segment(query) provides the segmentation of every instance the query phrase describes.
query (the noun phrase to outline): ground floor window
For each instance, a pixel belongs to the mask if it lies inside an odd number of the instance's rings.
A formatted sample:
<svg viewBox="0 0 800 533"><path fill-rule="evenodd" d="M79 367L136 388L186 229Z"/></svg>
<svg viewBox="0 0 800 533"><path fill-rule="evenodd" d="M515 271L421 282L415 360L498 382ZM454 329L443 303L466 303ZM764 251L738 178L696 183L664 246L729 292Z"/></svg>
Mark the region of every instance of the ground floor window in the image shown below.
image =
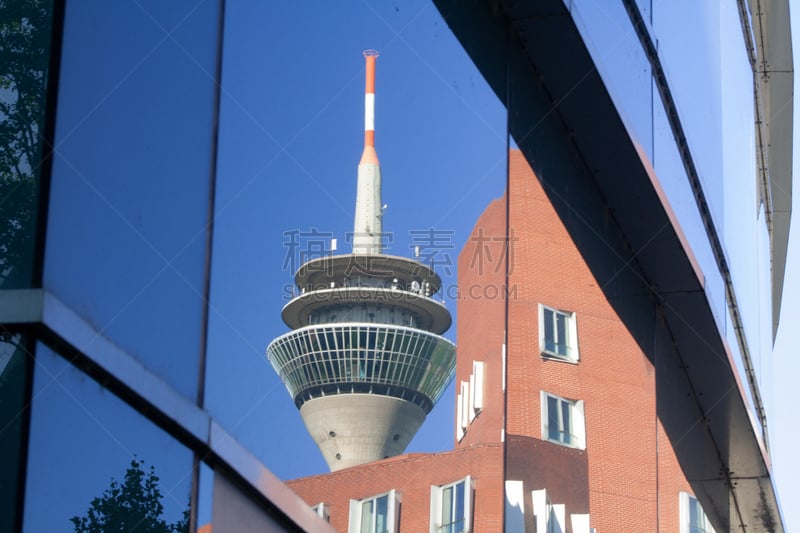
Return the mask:
<svg viewBox="0 0 800 533"><path fill-rule="evenodd" d="M681 527L680 533L714 533L715 531L699 502L694 496L685 492L680 492L680 499Z"/></svg>
<svg viewBox="0 0 800 533"><path fill-rule="evenodd" d="M399 513L399 499L396 491L392 490L386 493L365 499L350 501L350 516L348 533L393 533L397 531L397 517Z"/></svg>
<svg viewBox="0 0 800 533"><path fill-rule="evenodd" d="M471 476L467 477L456 482L440 486L431 486L431 533L456 533L469 532L471 523L471 507L472 491Z"/></svg>

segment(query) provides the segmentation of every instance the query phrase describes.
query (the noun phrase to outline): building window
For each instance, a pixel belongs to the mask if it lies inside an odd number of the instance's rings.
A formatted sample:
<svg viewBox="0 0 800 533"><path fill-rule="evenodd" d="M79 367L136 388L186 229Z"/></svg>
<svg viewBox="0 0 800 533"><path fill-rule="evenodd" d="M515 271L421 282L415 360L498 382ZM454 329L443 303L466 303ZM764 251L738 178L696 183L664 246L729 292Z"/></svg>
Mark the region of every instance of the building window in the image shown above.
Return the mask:
<svg viewBox="0 0 800 533"><path fill-rule="evenodd" d="M370 498L359 500L350 500L350 516L348 533L395 533L397 529L397 518L399 514L399 495L394 489L386 493Z"/></svg>
<svg viewBox="0 0 800 533"><path fill-rule="evenodd" d="M681 527L680 533L714 533L715 531L703 510L698 500L693 496L685 492L680 492L680 499Z"/></svg>
<svg viewBox="0 0 800 533"><path fill-rule="evenodd" d="M585 449L585 430L583 401L567 399L541 391L541 405L542 439L575 448Z"/></svg>
<svg viewBox="0 0 800 533"><path fill-rule="evenodd" d="M431 486L431 508L430 533L456 533L469 532L471 524L471 507L472 491L471 476L467 477L457 482L441 486Z"/></svg>
<svg viewBox="0 0 800 533"><path fill-rule="evenodd" d="M456 408L456 437L459 442L463 439L469 426L474 420L483 408L484 404L484 363L479 361L473 361L473 372L469 377L469 381L462 381L460 387L460 391L457 397Z"/></svg>
<svg viewBox="0 0 800 533"><path fill-rule="evenodd" d="M577 362L579 358L575 313L562 311L539 305L539 331L540 349L542 356L573 362Z"/></svg>

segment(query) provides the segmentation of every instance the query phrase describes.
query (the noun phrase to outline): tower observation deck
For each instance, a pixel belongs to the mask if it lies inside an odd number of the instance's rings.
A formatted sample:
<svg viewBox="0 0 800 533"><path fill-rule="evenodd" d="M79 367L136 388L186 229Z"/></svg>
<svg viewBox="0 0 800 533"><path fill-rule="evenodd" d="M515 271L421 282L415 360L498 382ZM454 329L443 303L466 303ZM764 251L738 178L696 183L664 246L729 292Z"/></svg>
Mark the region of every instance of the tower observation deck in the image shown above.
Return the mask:
<svg viewBox="0 0 800 533"><path fill-rule="evenodd" d="M352 254L333 255L314 259L302 265L294 276L299 294L284 306L281 318L293 330L273 340L267 348L267 356L292 396L308 430L332 471L396 455L402 453L453 377L455 362L455 346L441 335L450 327L452 319L444 305L432 298L441 289L441 279L431 268L413 259L383 254L381 246L382 215L380 166L374 144L374 90L376 51L366 51L365 146L359 166Z"/></svg>

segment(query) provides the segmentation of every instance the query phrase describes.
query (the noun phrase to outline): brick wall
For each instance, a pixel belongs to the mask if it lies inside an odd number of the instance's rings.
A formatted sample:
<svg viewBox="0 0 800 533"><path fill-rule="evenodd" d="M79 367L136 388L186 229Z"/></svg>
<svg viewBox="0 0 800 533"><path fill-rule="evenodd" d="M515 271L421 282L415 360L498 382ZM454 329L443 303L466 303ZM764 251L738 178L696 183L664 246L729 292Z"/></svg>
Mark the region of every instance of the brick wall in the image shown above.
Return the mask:
<svg viewBox="0 0 800 533"><path fill-rule="evenodd" d="M392 489L399 490L401 499L400 522L401 531L418 533L428 531L430 524L430 498L432 485L442 485L457 481L471 474L473 481L473 503L474 532L493 532L502 531L503 493L502 462L503 448L498 444L486 444L433 454L408 454L319 476L313 476L288 482L289 486L311 506L323 502L329 504L331 524L337 531L347 532L350 499L364 499L387 492Z"/></svg>
<svg viewBox="0 0 800 533"><path fill-rule="evenodd" d="M476 223L470 237L459 255L458 266L459 291L457 329L457 358L454 394L458 395L461 381L469 382L469 377L473 370L473 361L484 361L484 407L469 426L461 442L456 442L456 447L473 445L477 443L501 443L503 426L504 398L502 387L502 347L504 340L505 306L504 300L505 274L504 247L506 198L502 197L491 202Z"/></svg>

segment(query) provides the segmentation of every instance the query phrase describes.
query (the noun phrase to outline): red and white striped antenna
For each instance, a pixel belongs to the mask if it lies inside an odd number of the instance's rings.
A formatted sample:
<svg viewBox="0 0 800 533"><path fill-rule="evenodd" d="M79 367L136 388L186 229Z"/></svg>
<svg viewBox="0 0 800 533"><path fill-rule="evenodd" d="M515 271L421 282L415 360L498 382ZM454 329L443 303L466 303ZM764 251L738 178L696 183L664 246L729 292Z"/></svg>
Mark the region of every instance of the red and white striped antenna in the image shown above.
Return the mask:
<svg viewBox="0 0 800 533"><path fill-rule="evenodd" d="M358 167L358 175L356 205L354 226L353 249L353 254L379 254L382 250L381 234L382 230L381 177L380 165L375 147L375 74L376 60L379 54L376 50L367 50L363 52L366 62L365 111L364 117L365 131L364 147Z"/></svg>
<svg viewBox="0 0 800 533"><path fill-rule="evenodd" d="M365 106L364 122L365 120L365 135L364 146L365 148L363 156L374 156L375 160L368 161L372 163L377 163L377 154L374 150L375 144L375 80L376 60L380 53L375 50L366 50L363 52L366 62ZM371 147L373 150L368 150L367 147ZM365 162L362 158L362 163Z"/></svg>

